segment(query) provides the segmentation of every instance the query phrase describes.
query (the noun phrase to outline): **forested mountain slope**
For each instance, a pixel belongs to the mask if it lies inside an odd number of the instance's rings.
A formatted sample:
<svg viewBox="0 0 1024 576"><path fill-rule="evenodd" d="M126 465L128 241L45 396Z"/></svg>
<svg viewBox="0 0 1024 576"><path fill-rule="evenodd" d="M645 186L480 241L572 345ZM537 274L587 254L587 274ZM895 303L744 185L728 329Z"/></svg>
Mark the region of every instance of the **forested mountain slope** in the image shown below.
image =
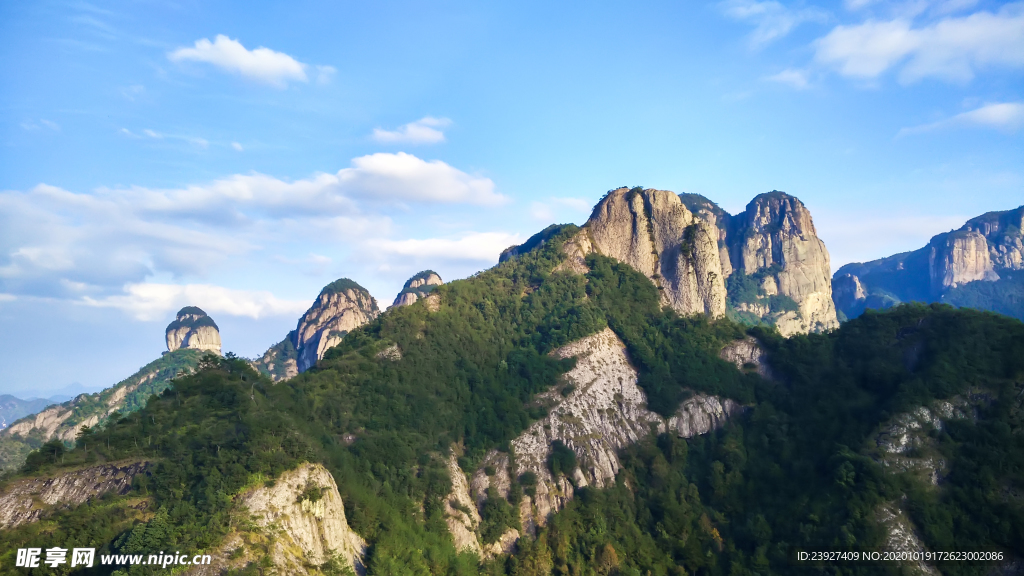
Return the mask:
<svg viewBox="0 0 1024 576"><path fill-rule="evenodd" d="M84 434L75 450L51 442L29 457L20 476L47 476L104 462L147 461L147 474L136 474L130 493L93 499L74 509L53 505L38 521L0 532L0 566L12 566L16 549L30 545L95 546L106 552L211 551L236 561L235 573L260 574L277 567L272 538L246 520L245 502L307 462L324 464L337 486L347 528L368 544L356 567L370 574L787 574L806 570L795 561L798 550L884 550L892 536L884 515L895 511L916 525L922 547L933 550L993 550L1009 558L1024 552L1024 439L1020 397L1024 392L1024 324L1006 317L942 306L902 306L886 313L870 312L832 332L781 338L776 332L667 310L655 284L633 268L596 253L585 256L585 275L567 267L563 245L579 231L568 225L535 249L469 278L440 286L414 305L397 307L347 334L314 368L276 385L240 359L207 356L196 373L180 377L139 411ZM483 540L518 526L524 534L510 551L483 561L474 553L458 552L447 519L467 504L453 500L452 457L460 470L497 478L500 469L489 469L488 454L509 454L526 431L562 409L539 400L545 394L574 398L567 375L583 359L557 351L607 330L620 340L651 418L667 418L700 394L747 407L718 431L686 438L658 427L617 451L618 473L600 487L583 485L578 474L587 454L570 443L551 444L546 472L572 488L572 497L531 534L514 510L538 489L537 475L510 475L507 494L487 491L469 528ZM770 380L759 375L755 364L737 366L721 358L722 349L749 335L756 337L770 365ZM899 574L900 564L849 563L816 567L825 573ZM935 565L945 574L986 574L993 565L954 562ZM342 573L350 563L307 557L307 573ZM943 416L913 429L903 418L923 407ZM322 489L293 497L313 514ZM927 460L939 471L934 484L915 462ZM942 400L958 408L942 413Z"/></svg>

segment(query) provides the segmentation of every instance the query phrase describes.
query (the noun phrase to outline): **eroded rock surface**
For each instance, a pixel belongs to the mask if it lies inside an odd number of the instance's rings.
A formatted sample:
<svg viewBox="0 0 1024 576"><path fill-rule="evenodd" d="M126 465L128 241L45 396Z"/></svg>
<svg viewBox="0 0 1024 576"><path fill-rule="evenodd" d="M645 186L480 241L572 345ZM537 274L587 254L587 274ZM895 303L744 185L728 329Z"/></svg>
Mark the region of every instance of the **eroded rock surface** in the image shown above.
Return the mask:
<svg viewBox="0 0 1024 576"><path fill-rule="evenodd" d="M238 532L229 535L220 549L214 552L212 565L193 568L188 574L218 574L230 568L240 568L255 560L263 553L268 554L277 573L303 575L320 573L317 569L335 554L359 574L365 573L363 559L366 549L366 542L349 527L344 510L344 506L333 477L322 465L307 463L281 475L272 486L262 486L239 496L237 502L249 512L257 530L263 538L254 540L270 549L256 551L249 543L255 541ZM231 553L240 548L240 553Z"/></svg>
<svg viewBox="0 0 1024 576"><path fill-rule="evenodd" d="M920 538L914 525L896 503L891 503L881 507L877 513L876 520L886 531L885 547L888 552L910 552L919 553L927 551ZM906 573L921 576L941 576L938 570L922 561L907 561L901 563Z"/></svg>
<svg viewBox="0 0 1024 576"><path fill-rule="evenodd" d="M661 290L663 301L682 314L702 313L714 318L725 315L726 294L718 246L718 230L711 224L694 216L682 203L675 193L660 190L620 188L612 191L599 202L585 227L596 251L624 262L651 279Z"/></svg>
<svg viewBox="0 0 1024 576"><path fill-rule="evenodd" d="M203 310L194 306L186 306L178 312L175 319L166 327L166 343L169 352L184 348L221 353L221 341L217 324Z"/></svg>
<svg viewBox="0 0 1024 576"><path fill-rule="evenodd" d="M732 342L725 346L720 353L721 358L736 365L742 371L752 367L758 374L767 379L772 379L771 370L767 361L767 356L761 344L753 336Z"/></svg>
<svg viewBox="0 0 1024 576"><path fill-rule="evenodd" d="M376 301L368 291L350 279L342 278L324 287L313 304L298 321L296 329L288 334L286 338L272 347L260 358L251 362L253 367L276 382L286 380L315 366L328 350L340 343L347 333L379 316L380 312Z"/></svg>
<svg viewBox="0 0 1024 576"><path fill-rule="evenodd" d="M397 295L392 307L407 306L412 304L428 295L438 286L443 284L441 277L435 272L431 270L427 270L418 273L408 280L403 287L402 291Z"/></svg>
<svg viewBox="0 0 1024 576"><path fill-rule="evenodd" d="M51 477L22 479L11 482L0 496L0 529L8 529L26 523L35 521L54 509L75 507L106 493L126 494L131 488L133 478L147 468L148 462L133 462L122 464L107 464L72 471Z"/></svg>
<svg viewBox="0 0 1024 576"><path fill-rule="evenodd" d="M747 275L761 278L761 292L767 297L777 295L790 298L799 308L795 311L786 311L773 319L783 335L829 330L839 326L832 297L831 272L829 254L823 242L818 237L809 211L799 199L781 192L774 191L756 196L747 206L745 212L731 218L726 240L729 249L732 268ZM778 314L773 309L768 314Z"/></svg>
<svg viewBox="0 0 1024 576"><path fill-rule="evenodd" d="M537 526L545 525L550 514L563 508L577 487L590 486L603 487L611 484L620 468L617 451L652 433L674 432L683 438L714 430L743 409L731 400L698 394L683 402L675 413L667 419L647 409L645 395L637 383L637 373L629 362L624 345L609 328L567 345L551 353L561 358L576 357L576 366L565 375L565 385L540 395L537 399L552 406L547 416L533 424L511 443L512 455L493 451L486 456L480 469L473 474L470 491L476 506L486 499L487 488L493 487L499 496L507 497L511 481L529 472L536 477L535 495L523 495L520 507L520 519L525 533L533 533ZM579 466L568 476L552 474L546 464L555 441L559 441L574 452ZM489 476L483 471L492 467L495 473Z"/></svg>
<svg viewBox="0 0 1024 576"><path fill-rule="evenodd" d="M314 366L323 356L328 349L338 344L347 333L377 317L380 313L376 302L364 288L349 279L341 279L330 284L323 289L311 308L300 318L295 334L294 346L297 352L297 367L299 372L303 372Z"/></svg>
<svg viewBox="0 0 1024 576"><path fill-rule="evenodd" d="M448 468L452 483L452 490L444 506L446 521L453 538L456 549L460 551L471 551L482 557L483 551L477 536L476 532L481 520L476 503L470 496L468 483L464 471L460 468L456 454L453 452L447 461Z"/></svg>

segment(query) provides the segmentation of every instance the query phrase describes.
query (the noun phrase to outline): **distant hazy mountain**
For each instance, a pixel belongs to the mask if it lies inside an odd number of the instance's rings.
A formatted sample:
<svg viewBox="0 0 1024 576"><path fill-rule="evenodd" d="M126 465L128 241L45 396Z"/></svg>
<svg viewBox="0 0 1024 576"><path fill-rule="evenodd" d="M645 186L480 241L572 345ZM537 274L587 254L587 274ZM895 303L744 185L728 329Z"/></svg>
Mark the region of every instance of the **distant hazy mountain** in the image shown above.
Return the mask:
<svg viewBox="0 0 1024 576"><path fill-rule="evenodd" d="M833 277L833 295L836 306L847 318L857 317L867 309L885 309L903 302L939 302L994 311L1024 320L1024 237L1021 230L1024 225L1024 205L1013 210L987 213L967 221L960 229L934 236L926 246L916 250L865 263L851 263L840 268Z"/></svg>

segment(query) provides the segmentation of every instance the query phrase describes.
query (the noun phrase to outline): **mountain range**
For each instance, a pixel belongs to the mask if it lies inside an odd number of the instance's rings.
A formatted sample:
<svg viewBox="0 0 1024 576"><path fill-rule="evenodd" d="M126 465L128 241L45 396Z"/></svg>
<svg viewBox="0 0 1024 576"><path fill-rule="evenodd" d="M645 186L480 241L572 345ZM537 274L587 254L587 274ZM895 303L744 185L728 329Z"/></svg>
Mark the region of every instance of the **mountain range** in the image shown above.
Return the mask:
<svg viewBox="0 0 1024 576"><path fill-rule="evenodd" d="M167 329L168 353L117 386L43 411L0 432L0 454L11 473L0 493L0 566L12 565L14 551L46 535L54 545L88 545L122 555L169 549L206 551L214 564L179 568L188 574L759 574L792 573L800 551L981 551L1002 554L996 562L937 562L916 557L893 563L810 563L805 569L855 574L1016 573L1024 556L1024 324L1008 317L938 304L981 285L1004 300L1020 266L1020 210L982 216L899 260L845 266L831 279L829 257L804 204L778 190L757 196L736 216L700 196L634 187L613 189L599 201L585 226L554 225L502 253L498 266L447 285L429 269L410 278L386 312L357 282L343 278L326 286L292 332L255 361L221 355L216 323L197 307L184 307Z"/></svg>

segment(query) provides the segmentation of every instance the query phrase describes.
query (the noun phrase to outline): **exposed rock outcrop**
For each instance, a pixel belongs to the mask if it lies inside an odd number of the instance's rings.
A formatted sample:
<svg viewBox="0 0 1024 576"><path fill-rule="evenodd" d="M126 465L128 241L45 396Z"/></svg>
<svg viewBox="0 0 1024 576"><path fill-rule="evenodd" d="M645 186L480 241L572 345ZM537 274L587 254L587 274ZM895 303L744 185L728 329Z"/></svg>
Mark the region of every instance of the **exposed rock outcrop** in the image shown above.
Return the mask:
<svg viewBox="0 0 1024 576"><path fill-rule="evenodd" d="M411 277L405 284L402 290L396 297L391 307L407 306L428 295L438 286L442 285L443 281L437 273L431 270L425 270Z"/></svg>
<svg viewBox="0 0 1024 576"><path fill-rule="evenodd" d="M885 549L890 552L906 552L919 554L927 551L913 524L905 513L894 502L878 508L875 520L885 529ZM923 561L916 561L908 560L900 562L903 569L903 573L918 576L940 576L940 572L936 569Z"/></svg>
<svg viewBox="0 0 1024 576"><path fill-rule="evenodd" d="M482 557L483 551L476 534L476 530L482 521L476 504L470 496L468 483L464 472L459 465L457 455L453 452L447 460L447 464L452 484L452 491L444 505L446 522L452 535L456 549L461 552L470 551Z"/></svg>
<svg viewBox="0 0 1024 576"><path fill-rule="evenodd" d="M1013 210L988 213L967 221L960 229L934 236L927 245L917 250L865 263L848 264L839 269L832 279L836 288L834 295L835 305L848 319L858 316L866 309L884 309L903 302L947 302L957 305L969 305L997 311L1024 319L1024 310L1016 298L1019 271L1024 270L1024 205ZM967 297L961 297L960 293L975 282L993 282L994 286Z"/></svg>
<svg viewBox="0 0 1024 576"><path fill-rule="evenodd" d="M566 387L541 394L537 399L550 405L548 415L533 424L511 443L513 457L495 450L485 457L484 466L473 475L470 492L479 506L486 497L487 488L493 487L500 496L507 497L511 480L529 472L536 477L535 495L523 497L520 510L522 526L528 534L546 523L549 515L561 509L580 486L604 487L612 483L621 466L616 452L652 433L674 432L682 438L704 433L719 427L743 409L731 400L697 394L682 403L676 412L667 419L647 409L645 395L637 383L637 373L629 362L624 345L609 328L598 333L569 344L551 353L560 358L576 357L576 366L565 375ZM555 441L561 442L576 455L578 466L571 474L554 476L546 465ZM488 477L483 468L493 468L496 472Z"/></svg>
<svg viewBox="0 0 1024 576"><path fill-rule="evenodd" d="M193 306L186 306L177 313L176 319L169 324L166 329L166 343L169 352L184 348L221 353L221 341L218 327L214 321L200 308Z"/></svg>
<svg viewBox="0 0 1024 576"><path fill-rule="evenodd" d="M348 526L343 503L333 476L322 465L306 463L281 475L271 486L263 486L240 495L236 502L249 512L257 530L270 537L261 543L268 548L258 551L246 546L250 541L237 532L228 535L220 549L213 554L213 564L195 568L187 573L197 575L218 574L229 568L241 568L262 554L269 556L274 568L279 574L318 574L317 568L330 560L333 553L359 574L365 573L363 562L367 543Z"/></svg>
<svg viewBox="0 0 1024 576"><path fill-rule="evenodd" d="M758 284L759 298L766 301L767 307L760 316L773 321L783 335L829 330L839 326L832 297L831 274L829 255L824 243L818 238L810 213L799 199L782 192L773 191L756 196L747 206L745 212L729 218L727 226L718 225L724 233L733 271L755 278ZM777 309L773 296L786 297L796 304L797 310Z"/></svg>
<svg viewBox="0 0 1024 576"><path fill-rule="evenodd" d="M954 288L962 284L978 280L994 281L999 279L999 275L995 272L989 253L987 240L981 233L971 230L967 230L935 238L930 244L929 265L931 289L934 294L939 294L949 288Z"/></svg>
<svg viewBox="0 0 1024 576"><path fill-rule="evenodd" d="M303 372L314 366L323 356L328 349L340 343L343 337L352 330L376 318L380 313L376 301L366 289L351 280L343 278L331 283L323 289L311 308L300 318L295 334L294 346L297 352L297 367L299 372Z"/></svg>
<svg viewBox="0 0 1024 576"><path fill-rule="evenodd" d="M599 202L585 227L596 252L621 260L649 278L660 288L663 302L683 314L699 313L718 318L725 314L726 294L717 242L718 230L711 224L694 216L682 203L675 193L660 190L620 188L612 191Z"/></svg>
<svg viewBox="0 0 1024 576"><path fill-rule="evenodd" d="M67 472L53 477L21 479L11 482L0 495L0 529L9 529L22 524L35 521L53 510L75 507L106 493L126 494L131 488L133 478L147 469L148 463L144 461L120 464L107 464Z"/></svg>
<svg viewBox="0 0 1024 576"><path fill-rule="evenodd" d="M752 336L741 340L737 340L725 346L720 354L721 358L736 365L739 370L752 369L767 380L772 378L771 370L768 364L766 354L760 343Z"/></svg>
<svg viewBox="0 0 1024 576"><path fill-rule="evenodd" d="M339 344L347 333L379 316L380 312L376 301L366 289L350 279L342 278L324 287L313 304L298 321L296 330L289 333L285 340L273 346L260 358L251 362L254 368L276 381L286 380L315 366L328 349Z"/></svg>

